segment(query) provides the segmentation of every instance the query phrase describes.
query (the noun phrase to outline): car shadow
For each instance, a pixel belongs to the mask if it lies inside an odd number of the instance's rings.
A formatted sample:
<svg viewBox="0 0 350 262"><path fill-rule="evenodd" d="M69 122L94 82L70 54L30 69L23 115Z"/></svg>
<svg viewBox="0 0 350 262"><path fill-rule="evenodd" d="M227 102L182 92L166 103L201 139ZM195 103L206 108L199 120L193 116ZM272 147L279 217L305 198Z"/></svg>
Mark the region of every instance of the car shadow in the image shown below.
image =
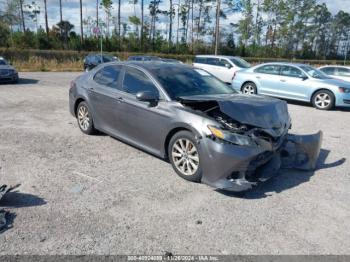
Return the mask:
<svg viewBox="0 0 350 262"><path fill-rule="evenodd" d="M40 81L36 79L24 78L19 78L18 84L35 84L39 82Z"/></svg>
<svg viewBox="0 0 350 262"><path fill-rule="evenodd" d="M0 205L1 207L12 208L18 208L27 207L38 206L46 204L46 201L42 198L32 194L17 192L19 191L13 191L15 192L10 192L6 193L4 197L1 200Z"/></svg>
<svg viewBox="0 0 350 262"><path fill-rule="evenodd" d="M13 227L13 223L17 215L13 210L9 211L2 208L9 208L14 209L18 208L38 206L45 205L46 201L42 198L35 195L26 193L22 193L18 191L12 191L14 192L9 192L4 195L0 202L0 206L1 208L0 212L2 217L3 222L2 220L3 225L2 225L0 230L0 234L12 228Z"/></svg>
<svg viewBox="0 0 350 262"><path fill-rule="evenodd" d="M336 161L329 163L325 163L328 156L329 156L330 150L321 149L317 164L317 167L315 171L303 171L292 169L287 169L281 170L280 174L263 183L259 184L251 190L244 192L239 192L237 193L220 190L215 190L218 192L227 196L240 198L247 199L259 199L268 197L272 195L280 193L284 191L298 186L309 181L314 174L316 170L331 168L342 165L346 162L346 158L342 158Z"/></svg>
<svg viewBox="0 0 350 262"><path fill-rule="evenodd" d="M39 82L40 81L36 79L24 78L19 78L18 82L16 83L8 82L4 81L0 81L0 85L22 85L31 84L35 84Z"/></svg>

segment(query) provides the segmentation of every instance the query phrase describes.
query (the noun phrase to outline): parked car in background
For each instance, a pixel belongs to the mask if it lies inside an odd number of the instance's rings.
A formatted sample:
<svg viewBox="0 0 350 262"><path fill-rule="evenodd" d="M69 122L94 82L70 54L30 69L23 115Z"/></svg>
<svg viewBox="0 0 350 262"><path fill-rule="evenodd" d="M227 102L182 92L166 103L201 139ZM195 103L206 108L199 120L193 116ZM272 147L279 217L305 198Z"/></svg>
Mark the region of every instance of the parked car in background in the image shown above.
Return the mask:
<svg viewBox="0 0 350 262"><path fill-rule="evenodd" d="M235 74L239 70L249 68L252 66L240 57L232 56L225 56L203 55L197 55L194 60L193 65L194 67L203 69L215 76L224 82L230 84Z"/></svg>
<svg viewBox="0 0 350 262"><path fill-rule="evenodd" d="M147 63L123 62L105 64L86 74L82 75L72 82L69 94L70 113L75 117L82 132L86 134L93 134L96 129L122 140L156 156L169 160L178 175L190 181L200 181L216 188L233 191L245 191L277 174L280 167L297 168L308 170L315 168L322 140L322 133L304 136L288 135L291 124L286 102L276 99L263 96L247 96L240 94L207 72L184 64L157 62Z"/></svg>
<svg viewBox="0 0 350 262"><path fill-rule="evenodd" d="M300 101L311 102L315 108L325 110L331 109L336 106L350 107L350 83L340 80L334 79L328 76L321 71L308 65L287 63L266 63L244 70L237 72L232 82L232 87L236 90L242 91L245 94L260 94Z"/></svg>
<svg viewBox="0 0 350 262"><path fill-rule="evenodd" d="M139 56L129 56L127 60L130 61L162 61L162 59L161 58L156 56L141 55Z"/></svg>
<svg viewBox="0 0 350 262"><path fill-rule="evenodd" d="M0 82L6 82L17 83L19 79L17 70L12 66L11 66L9 62L4 59L3 57L0 57Z"/></svg>
<svg viewBox="0 0 350 262"><path fill-rule="evenodd" d="M343 80L348 81L350 82L350 67L345 66L341 66L332 65L328 66L324 66L319 68L319 70L331 77L334 78Z"/></svg>
<svg viewBox="0 0 350 262"><path fill-rule="evenodd" d="M175 59L161 58L161 61L171 63L182 63L180 64L184 63L180 61Z"/></svg>
<svg viewBox="0 0 350 262"><path fill-rule="evenodd" d="M84 69L85 71L89 71L100 64L108 62L116 61L120 61L118 57L105 54L101 55L102 54L89 54L84 60Z"/></svg>

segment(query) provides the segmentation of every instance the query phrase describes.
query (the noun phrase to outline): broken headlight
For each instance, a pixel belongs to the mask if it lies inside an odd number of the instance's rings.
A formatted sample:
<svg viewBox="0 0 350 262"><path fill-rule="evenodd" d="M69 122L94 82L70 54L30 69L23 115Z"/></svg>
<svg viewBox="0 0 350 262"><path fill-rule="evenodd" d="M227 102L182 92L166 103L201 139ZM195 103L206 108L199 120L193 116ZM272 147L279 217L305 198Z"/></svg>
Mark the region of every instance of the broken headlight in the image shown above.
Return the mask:
<svg viewBox="0 0 350 262"><path fill-rule="evenodd" d="M212 126L209 125L208 128L210 131L210 132L214 137L236 145L246 146L255 145L257 144L249 137L245 135L242 135L238 134Z"/></svg>

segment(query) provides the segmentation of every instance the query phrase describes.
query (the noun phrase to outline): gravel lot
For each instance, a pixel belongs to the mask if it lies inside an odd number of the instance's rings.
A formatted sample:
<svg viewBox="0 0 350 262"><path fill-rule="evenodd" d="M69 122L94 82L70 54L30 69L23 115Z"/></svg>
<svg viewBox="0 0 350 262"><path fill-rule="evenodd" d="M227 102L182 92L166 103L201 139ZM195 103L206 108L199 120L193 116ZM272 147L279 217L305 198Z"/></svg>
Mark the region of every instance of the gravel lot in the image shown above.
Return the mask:
<svg viewBox="0 0 350 262"><path fill-rule="evenodd" d="M68 112L68 83L80 73L22 73L20 83L16 85L0 85L0 184L22 184L17 192L9 193L2 203L11 213L12 227L0 234L0 254L162 254L169 252L176 254L350 254L350 163L348 158L350 151L350 110L318 111L307 105L288 104L293 120L293 132L301 134L313 133L321 129L325 134L317 172L286 172L251 191L243 197L222 194L205 185L186 182L177 176L169 164L165 162L106 135L88 136L81 133L75 120Z"/></svg>

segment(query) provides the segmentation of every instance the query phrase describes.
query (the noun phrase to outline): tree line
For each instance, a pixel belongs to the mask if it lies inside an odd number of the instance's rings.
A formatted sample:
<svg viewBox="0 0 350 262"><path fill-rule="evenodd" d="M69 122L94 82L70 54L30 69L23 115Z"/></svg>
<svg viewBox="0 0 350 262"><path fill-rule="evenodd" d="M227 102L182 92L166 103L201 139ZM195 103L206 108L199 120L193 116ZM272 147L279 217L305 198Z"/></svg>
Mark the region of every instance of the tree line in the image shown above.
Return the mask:
<svg viewBox="0 0 350 262"><path fill-rule="evenodd" d="M99 44L101 39L105 51L154 52L189 54L206 53L212 53L217 50L218 54L237 55L255 57L279 57L288 58L319 59L342 58L348 54L350 38L350 14L341 10L335 14L331 13L326 4L319 4L314 0L151 0L146 4L144 0L96 0L95 8L96 12L94 16L85 16L83 9L83 0L79 0L79 25L76 29L71 22L64 19L65 7L61 0L57 0L59 5L59 21L50 28L48 22L48 0L6 0L0 13L0 47L51 49L62 49L96 51L100 49ZM132 5L134 13L125 18L121 9L124 4ZM40 16L44 17L44 26L38 23ZM102 38L96 36L102 32ZM166 29L160 27L165 25Z"/></svg>

